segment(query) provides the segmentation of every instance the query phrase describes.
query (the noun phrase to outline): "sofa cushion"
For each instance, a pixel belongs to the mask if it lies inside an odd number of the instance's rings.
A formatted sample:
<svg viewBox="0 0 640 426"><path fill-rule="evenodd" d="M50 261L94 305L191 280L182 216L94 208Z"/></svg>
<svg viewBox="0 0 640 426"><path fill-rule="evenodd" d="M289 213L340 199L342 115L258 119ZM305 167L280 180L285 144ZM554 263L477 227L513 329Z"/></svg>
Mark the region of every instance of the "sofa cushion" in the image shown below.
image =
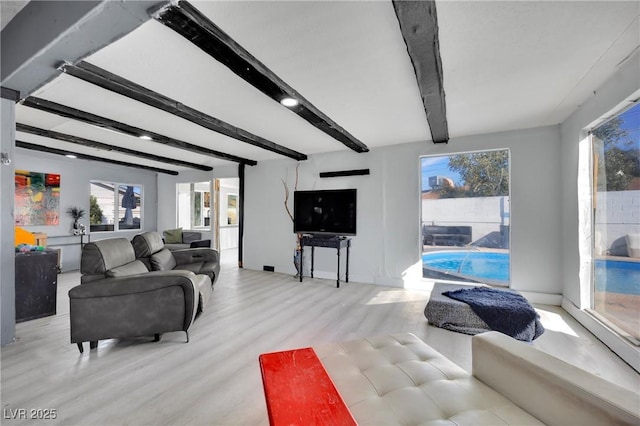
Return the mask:
<svg viewBox="0 0 640 426"><path fill-rule="evenodd" d="M160 271L172 270L176 267L176 262L171 252L167 249L163 249L152 255L150 259L150 262L153 270Z"/></svg>
<svg viewBox="0 0 640 426"><path fill-rule="evenodd" d="M137 235L133 238L131 243L134 249L136 258L148 258L153 254L163 249L164 245L162 238L158 232L145 232Z"/></svg>
<svg viewBox="0 0 640 426"><path fill-rule="evenodd" d="M134 261L129 263L109 270L106 272L107 277L120 277L149 272L147 268L144 263L139 260Z"/></svg>
<svg viewBox="0 0 640 426"><path fill-rule="evenodd" d="M81 273L84 275L106 274L107 271L129 263L135 260L136 258L132 245L126 238L112 238L88 243L83 247L81 259Z"/></svg>
<svg viewBox="0 0 640 426"><path fill-rule="evenodd" d="M183 241L183 232L182 228L178 228L176 229L167 230L163 231L163 232L165 243L172 244L178 243L182 243Z"/></svg>
<svg viewBox="0 0 640 426"><path fill-rule="evenodd" d="M449 360L412 334L399 334L362 339L313 347L318 356L359 425L438 424L543 424L532 416Z"/></svg>

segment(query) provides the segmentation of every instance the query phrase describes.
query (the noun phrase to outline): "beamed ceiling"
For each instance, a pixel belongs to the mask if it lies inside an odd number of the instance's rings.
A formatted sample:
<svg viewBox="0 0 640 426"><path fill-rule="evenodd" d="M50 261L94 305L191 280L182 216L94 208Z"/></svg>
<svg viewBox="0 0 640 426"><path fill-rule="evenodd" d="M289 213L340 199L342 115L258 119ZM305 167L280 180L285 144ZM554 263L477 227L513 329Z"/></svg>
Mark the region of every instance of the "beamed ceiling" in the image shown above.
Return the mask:
<svg viewBox="0 0 640 426"><path fill-rule="evenodd" d="M454 144L457 137L562 123L639 47L639 2L509 1L502 2L426 1L421 2L361 1L233 1L174 1L170 3L150 2L132 31L76 59L59 46L49 52L49 76L29 90L22 86L20 71L2 77L2 87L20 91L20 101L16 107L16 147L62 155L72 152L89 161L111 160L123 164L169 174L241 163L251 166L265 160L281 158L303 161L313 154L336 151L356 156L376 147L414 142ZM2 29L3 60L20 46L21 40ZM291 108L279 104L282 97L294 97L300 104ZM64 42L74 43L72 30ZM31 4L16 16L22 18Z"/></svg>

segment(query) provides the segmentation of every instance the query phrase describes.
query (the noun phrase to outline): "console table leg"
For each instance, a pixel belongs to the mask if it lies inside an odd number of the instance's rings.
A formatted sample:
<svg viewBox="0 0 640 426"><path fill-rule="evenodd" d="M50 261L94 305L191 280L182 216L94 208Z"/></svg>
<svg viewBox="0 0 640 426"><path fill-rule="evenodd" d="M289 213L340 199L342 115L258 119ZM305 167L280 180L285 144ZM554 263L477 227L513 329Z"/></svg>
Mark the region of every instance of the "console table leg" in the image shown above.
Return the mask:
<svg viewBox="0 0 640 426"><path fill-rule="evenodd" d="M338 246L337 251L337 274L336 287L339 288L340 286L340 246Z"/></svg>
<svg viewBox="0 0 640 426"><path fill-rule="evenodd" d="M302 283L303 281L303 277L304 251L304 245L301 245L300 249L300 253L299 278L299 282Z"/></svg>
<svg viewBox="0 0 640 426"><path fill-rule="evenodd" d="M350 248L350 244L348 244L346 248L347 252L346 253L346 275L345 280L348 284L349 280L349 258Z"/></svg>
<svg viewBox="0 0 640 426"><path fill-rule="evenodd" d="M311 267L310 274L311 278L314 278L314 258L315 246L312 246L311 249Z"/></svg>

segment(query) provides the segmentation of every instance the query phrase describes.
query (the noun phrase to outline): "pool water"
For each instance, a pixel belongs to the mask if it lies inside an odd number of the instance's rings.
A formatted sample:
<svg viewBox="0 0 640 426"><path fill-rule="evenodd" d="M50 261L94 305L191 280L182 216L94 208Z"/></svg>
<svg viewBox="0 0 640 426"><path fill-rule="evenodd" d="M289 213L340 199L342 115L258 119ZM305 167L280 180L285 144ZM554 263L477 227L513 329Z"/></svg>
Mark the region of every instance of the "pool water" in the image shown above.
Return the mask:
<svg viewBox="0 0 640 426"><path fill-rule="evenodd" d="M474 281L508 285L510 277L509 272L509 253L488 252L463 250L455 251L442 251L426 253L422 255L423 268L449 274ZM595 268L596 280L596 291L602 291L625 294L640 295L640 262L635 262L611 260L596 260Z"/></svg>
<svg viewBox="0 0 640 426"><path fill-rule="evenodd" d="M463 278L467 277L473 280L481 281L486 280L505 284L509 283L509 253L466 251L441 251L423 254L423 267L446 273L452 273Z"/></svg>
<svg viewBox="0 0 640 426"><path fill-rule="evenodd" d="M596 291L605 291L611 293L618 293L636 295L640 295L640 262L634 262L607 260L596 260L595 265L595 277Z"/></svg>

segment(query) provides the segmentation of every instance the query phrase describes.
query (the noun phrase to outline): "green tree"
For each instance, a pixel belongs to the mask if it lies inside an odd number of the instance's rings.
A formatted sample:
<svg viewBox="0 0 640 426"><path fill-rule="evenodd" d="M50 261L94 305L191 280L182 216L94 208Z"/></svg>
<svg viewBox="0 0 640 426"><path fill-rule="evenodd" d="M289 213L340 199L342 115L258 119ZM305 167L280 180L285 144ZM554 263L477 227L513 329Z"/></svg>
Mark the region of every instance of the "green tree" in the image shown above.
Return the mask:
<svg viewBox="0 0 640 426"><path fill-rule="evenodd" d="M638 163L639 153L637 149L633 149L634 142L629 137L628 131L622 128L623 119L618 116L606 122L594 130L593 134L602 144L597 157L598 167L598 177L597 188L601 191L620 191L625 190L633 178L640 176L640 167Z"/></svg>
<svg viewBox="0 0 640 426"><path fill-rule="evenodd" d="M464 183L464 188L444 188L442 198L461 197L505 196L509 194L508 151L504 150L498 151L489 151L474 153L452 155L449 159L449 169L460 174Z"/></svg>
<svg viewBox="0 0 640 426"><path fill-rule="evenodd" d="M97 225L102 223L103 212L98 203L97 199L94 195L90 195L90 212L89 216L91 225Z"/></svg>

